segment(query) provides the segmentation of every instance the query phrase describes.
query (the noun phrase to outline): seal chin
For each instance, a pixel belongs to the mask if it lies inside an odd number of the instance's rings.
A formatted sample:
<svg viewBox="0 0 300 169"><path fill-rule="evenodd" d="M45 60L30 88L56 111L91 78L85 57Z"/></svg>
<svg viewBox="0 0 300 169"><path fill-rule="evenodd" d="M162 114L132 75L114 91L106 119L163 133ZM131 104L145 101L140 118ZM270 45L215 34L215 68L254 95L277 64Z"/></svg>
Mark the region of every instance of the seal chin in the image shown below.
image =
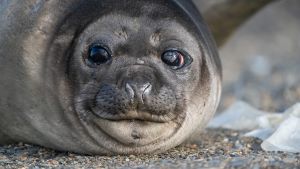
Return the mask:
<svg viewBox="0 0 300 169"><path fill-rule="evenodd" d="M116 141L125 146L139 147L155 143L168 138L172 136L176 131L178 126L175 122L171 121L163 123L159 122L146 121L138 120L124 120L114 121L101 118L94 119L96 125L100 128L100 130L109 136Z"/></svg>

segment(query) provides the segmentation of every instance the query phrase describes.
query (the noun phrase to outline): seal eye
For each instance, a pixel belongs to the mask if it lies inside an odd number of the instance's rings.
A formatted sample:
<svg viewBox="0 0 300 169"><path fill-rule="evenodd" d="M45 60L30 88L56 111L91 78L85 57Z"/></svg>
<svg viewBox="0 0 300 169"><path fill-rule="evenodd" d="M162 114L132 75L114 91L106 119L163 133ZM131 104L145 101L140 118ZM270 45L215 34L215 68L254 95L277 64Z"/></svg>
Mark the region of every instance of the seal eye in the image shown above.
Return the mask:
<svg viewBox="0 0 300 169"><path fill-rule="evenodd" d="M162 61L173 69L179 69L184 67L185 66L189 65L192 61L192 59L187 53L183 52L173 49L172 49L164 52L161 57Z"/></svg>
<svg viewBox="0 0 300 169"><path fill-rule="evenodd" d="M90 64L96 66L94 65L98 65L103 64L107 62L111 59L111 55L109 51L104 47L103 47L100 45L94 45L90 47L87 59L89 63Z"/></svg>

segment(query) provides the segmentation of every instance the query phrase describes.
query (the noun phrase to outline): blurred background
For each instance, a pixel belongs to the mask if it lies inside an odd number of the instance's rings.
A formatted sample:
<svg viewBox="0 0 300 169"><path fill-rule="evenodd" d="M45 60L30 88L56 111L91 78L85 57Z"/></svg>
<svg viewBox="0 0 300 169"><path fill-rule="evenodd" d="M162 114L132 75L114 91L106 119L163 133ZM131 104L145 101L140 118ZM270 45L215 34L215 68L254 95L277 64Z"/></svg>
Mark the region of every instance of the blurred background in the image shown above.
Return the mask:
<svg viewBox="0 0 300 169"><path fill-rule="evenodd" d="M300 101L300 0L254 0L250 1L246 0L195 0L195 2L202 10L204 17L207 21L217 41L223 66L223 93L221 102L219 112L225 109L237 100L243 100L255 107L267 111L282 112L294 104Z"/></svg>

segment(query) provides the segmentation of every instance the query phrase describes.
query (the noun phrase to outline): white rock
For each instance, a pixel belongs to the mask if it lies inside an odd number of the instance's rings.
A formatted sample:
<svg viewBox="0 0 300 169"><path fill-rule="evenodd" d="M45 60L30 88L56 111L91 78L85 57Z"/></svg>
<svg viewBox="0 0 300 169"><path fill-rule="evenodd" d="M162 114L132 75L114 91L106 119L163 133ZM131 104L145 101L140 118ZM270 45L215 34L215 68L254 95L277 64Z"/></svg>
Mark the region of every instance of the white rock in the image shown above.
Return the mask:
<svg viewBox="0 0 300 169"><path fill-rule="evenodd" d="M300 103L298 103L296 104L290 108L285 111L284 114L287 115L291 116L298 117L300 118Z"/></svg>
<svg viewBox="0 0 300 169"><path fill-rule="evenodd" d="M267 139L263 142L261 146L263 150L268 151L277 151L294 152L292 153L300 152L300 118L294 117L290 117L282 123L272 136Z"/></svg>
<svg viewBox="0 0 300 169"><path fill-rule="evenodd" d="M259 123L259 128L276 128L286 119L286 115L281 113L282 114L276 113L265 113L265 114L260 116L256 118L258 125Z"/></svg>
<svg viewBox="0 0 300 169"><path fill-rule="evenodd" d="M257 117L257 121L259 125L259 128L273 128L275 129L279 127L279 126L282 122L290 117L299 117L300 119L300 103L295 104L295 105L288 109L283 113L266 113L261 116Z"/></svg>
<svg viewBox="0 0 300 169"><path fill-rule="evenodd" d="M273 134L274 130L273 128L266 128L262 129L257 129L252 131L245 134L244 136L249 137L254 137L258 138L262 140L264 140L271 136Z"/></svg>
<svg viewBox="0 0 300 169"><path fill-rule="evenodd" d="M283 113L270 113L261 111L256 109L252 107L248 104L239 100L228 109L224 112L216 117L209 123L208 127L215 128L224 128L238 130L253 130L243 136L250 137L256 137L264 140L261 146L265 151L276 151L295 152L300 152L300 103L296 104L287 110Z"/></svg>
<svg viewBox="0 0 300 169"><path fill-rule="evenodd" d="M255 129L259 127L259 122L258 124L257 118L263 115L265 113L263 112L258 110L246 103L241 101L237 101L239 102L234 103L230 108L213 119L208 125L208 127L213 128L224 128L238 130L250 130Z"/></svg>

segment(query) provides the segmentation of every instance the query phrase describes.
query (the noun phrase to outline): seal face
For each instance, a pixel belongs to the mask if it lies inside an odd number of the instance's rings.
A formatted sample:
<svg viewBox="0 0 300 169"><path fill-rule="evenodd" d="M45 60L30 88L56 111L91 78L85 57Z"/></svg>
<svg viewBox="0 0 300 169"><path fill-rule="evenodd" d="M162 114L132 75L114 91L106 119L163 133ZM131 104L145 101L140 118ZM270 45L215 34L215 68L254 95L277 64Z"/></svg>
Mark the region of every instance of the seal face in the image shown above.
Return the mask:
<svg viewBox="0 0 300 169"><path fill-rule="evenodd" d="M164 19L157 21L153 20L147 16L134 17L122 16L115 14L110 14L100 18L83 31L76 44L74 53L70 61L70 71L74 80L73 86L76 86L75 107L81 119L94 124L111 137L126 145L142 146L157 141L166 139L174 134L185 118L185 113L188 100L191 99L188 95L187 87L192 90L196 88L196 81L199 80L199 66L201 59L201 52L197 46L197 42L189 32L182 26L176 22ZM197 57L192 64L192 56Z"/></svg>
<svg viewBox="0 0 300 169"><path fill-rule="evenodd" d="M205 27L201 27L199 35L199 25L193 23L194 19L187 19L191 14L185 13L186 9L179 10L180 5L191 6L191 2L173 2L162 0L153 2L145 0L139 1L120 1L116 2L104 1L78 1L79 5L74 6L75 2L61 1L44 2L41 9L52 9L59 4L63 6L52 16L47 12L36 13L37 18L33 20L33 25L19 40L23 48L19 50L22 62L14 75L26 74L21 79L23 86L17 85L12 87L24 98L28 98L25 103L17 102L17 109L12 108L2 101L0 105L0 113L4 118L0 120L0 135L5 135L15 141L24 141L58 149L83 153L110 154L119 154L161 152L180 144L194 132L204 126L213 114L219 101L220 91L220 75L219 60L209 36L204 36L207 32ZM0 77L0 91L4 91L4 86L17 82ZM14 62L5 67L4 72L8 75L10 71L9 66L15 66L19 62ZM6 53L11 49L1 48L1 54ZM14 120L16 124L8 124L7 120ZM11 57L19 55L15 53L10 53ZM8 93L4 96L8 98L12 95ZM8 111L14 112L12 114L4 113Z"/></svg>

